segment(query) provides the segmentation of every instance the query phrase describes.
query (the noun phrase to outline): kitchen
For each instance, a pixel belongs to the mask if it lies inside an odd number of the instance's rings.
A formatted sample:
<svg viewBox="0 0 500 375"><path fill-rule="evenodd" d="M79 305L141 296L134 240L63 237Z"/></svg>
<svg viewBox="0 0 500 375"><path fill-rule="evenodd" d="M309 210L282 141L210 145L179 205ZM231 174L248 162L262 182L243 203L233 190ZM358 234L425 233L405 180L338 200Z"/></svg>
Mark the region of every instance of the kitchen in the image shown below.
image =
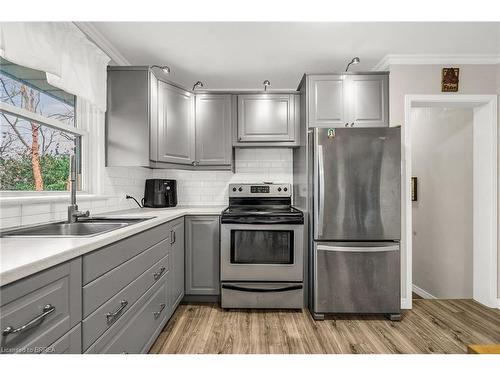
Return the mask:
<svg viewBox="0 0 500 375"><path fill-rule="evenodd" d="M329 66L305 64L302 70L287 65L288 80L278 73L263 73L264 61L243 79L235 73L249 68L252 50L232 61L188 75L199 62L189 58L183 43L191 43L195 51L201 48L196 36L205 33L215 51L222 33L234 32L234 41L271 32L282 42L289 32L300 34L309 28L304 44L319 30L355 29L355 25L266 24L264 33L260 24L85 22L0 23L3 133L7 166L2 169L0 262L2 353L153 354L284 354L467 353L500 343L497 267L491 282L477 285L481 292L469 299L426 299L413 295L411 241L408 236L409 161L403 104L406 94L437 95L436 88L413 88L401 95L402 87L412 86L404 67L431 68L439 85L443 66L460 65L460 95L483 95L473 108L497 104L499 89L498 38L491 36L499 23L452 24L453 34L437 22L445 38L473 32L492 41L485 44L481 62L451 54L432 64L422 61L427 57L394 54L404 50L402 41L395 42L384 54L337 53ZM379 39L398 30L411 36L417 29L423 45L431 32L426 24L367 24ZM18 173L16 154L30 141L28 175ZM165 54L157 54L158 35L184 35L184 40L165 41ZM456 36L453 48L464 55L472 48ZM48 173L57 162L63 173ZM40 142L40 156L32 152L35 142ZM497 110L490 120L498 126Z"/></svg>

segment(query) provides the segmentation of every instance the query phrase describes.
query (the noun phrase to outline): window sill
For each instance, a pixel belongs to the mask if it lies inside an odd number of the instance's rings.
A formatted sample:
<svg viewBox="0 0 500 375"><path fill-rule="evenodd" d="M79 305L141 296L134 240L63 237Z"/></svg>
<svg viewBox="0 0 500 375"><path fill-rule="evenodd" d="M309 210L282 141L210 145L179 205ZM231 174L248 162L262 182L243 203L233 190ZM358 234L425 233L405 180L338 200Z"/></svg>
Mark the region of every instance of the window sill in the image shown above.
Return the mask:
<svg viewBox="0 0 500 375"><path fill-rule="evenodd" d="M6 206L24 204L44 203L61 202L70 202L70 194L58 192L53 194L51 192L35 194L20 192L18 193L0 193L0 206ZM107 195L93 194L83 192L81 193L77 193L77 202L93 200L105 200L112 197Z"/></svg>

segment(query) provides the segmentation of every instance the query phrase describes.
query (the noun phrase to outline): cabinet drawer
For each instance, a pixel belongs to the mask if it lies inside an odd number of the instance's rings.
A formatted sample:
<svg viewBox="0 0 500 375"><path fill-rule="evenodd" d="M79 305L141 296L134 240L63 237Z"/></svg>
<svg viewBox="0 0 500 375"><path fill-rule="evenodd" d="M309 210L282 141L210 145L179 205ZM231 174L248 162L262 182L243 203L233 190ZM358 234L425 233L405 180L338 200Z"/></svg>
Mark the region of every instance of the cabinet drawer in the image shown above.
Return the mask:
<svg viewBox="0 0 500 375"><path fill-rule="evenodd" d="M120 319L124 314L150 287L156 283L161 283L165 282L166 276L169 271L169 256L167 255L147 270L135 280L100 307L83 321L82 326L82 341L84 350L88 348L95 340ZM115 317L108 317L107 314L113 312L118 312Z"/></svg>
<svg viewBox="0 0 500 375"><path fill-rule="evenodd" d="M81 320L81 257L73 260L8 285L1 289L0 327L2 332L1 341L1 348L3 352L35 353L42 351L66 333ZM18 332L11 332L18 329ZM7 334L10 329L11 333Z"/></svg>
<svg viewBox="0 0 500 375"><path fill-rule="evenodd" d="M154 286L125 313L123 317L102 336L88 349L86 353L142 353L147 351L166 321L168 317L167 313L169 309L166 305L167 297L167 283L162 283Z"/></svg>
<svg viewBox="0 0 500 375"><path fill-rule="evenodd" d="M86 317L92 312L115 295L119 291L126 286L154 264L167 255L170 246L169 239L162 241L116 268L90 283L84 286L83 291L83 316Z"/></svg>
<svg viewBox="0 0 500 375"><path fill-rule="evenodd" d="M83 256L83 285L88 283L112 269L130 259L152 246L169 237L169 231L170 225L166 223L117 242L88 254Z"/></svg>
<svg viewBox="0 0 500 375"><path fill-rule="evenodd" d="M49 346L42 354L82 354L81 331L81 324L79 324L54 343Z"/></svg>

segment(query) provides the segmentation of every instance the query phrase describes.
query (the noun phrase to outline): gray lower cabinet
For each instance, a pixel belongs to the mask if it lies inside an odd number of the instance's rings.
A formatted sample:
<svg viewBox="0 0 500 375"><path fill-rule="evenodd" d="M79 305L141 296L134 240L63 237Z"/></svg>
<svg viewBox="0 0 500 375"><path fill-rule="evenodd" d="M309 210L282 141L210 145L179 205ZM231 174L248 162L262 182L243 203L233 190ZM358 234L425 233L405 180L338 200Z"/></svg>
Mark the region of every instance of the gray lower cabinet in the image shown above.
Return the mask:
<svg viewBox="0 0 500 375"><path fill-rule="evenodd" d="M1 340L1 353L38 353L46 349L74 327L81 322L82 281L81 272L81 258L75 259L7 285L1 288L0 325L2 333Z"/></svg>
<svg viewBox="0 0 500 375"><path fill-rule="evenodd" d="M220 241L219 216L187 216L185 220L186 262L185 295L220 295L219 253Z"/></svg>
<svg viewBox="0 0 500 375"><path fill-rule="evenodd" d="M232 123L231 102L231 95L213 94L200 94L196 96L195 114L196 130L196 164L201 166L208 165L226 165L230 166L232 162L232 146L231 127Z"/></svg>
<svg viewBox="0 0 500 375"><path fill-rule="evenodd" d="M184 296L185 262L185 256L184 217L171 222L171 245L170 254L172 265L169 274L169 286L170 290L169 295L169 305L171 313L173 313Z"/></svg>
<svg viewBox="0 0 500 375"><path fill-rule="evenodd" d="M156 134L152 133L152 142L157 142L157 154L152 156L154 161L179 164L190 164L194 165L195 159L195 133L194 110L194 97L191 93L164 82L160 81L158 84L158 122Z"/></svg>
<svg viewBox="0 0 500 375"><path fill-rule="evenodd" d="M167 295L167 283L162 282L147 291L122 317L85 352L88 353L128 353L132 354L147 352L161 330L168 317L168 309L166 305Z"/></svg>
<svg viewBox="0 0 500 375"><path fill-rule="evenodd" d="M81 324L80 323L63 336L44 350L42 353L45 354L82 354L81 328Z"/></svg>
<svg viewBox="0 0 500 375"><path fill-rule="evenodd" d="M257 145L266 146L282 145L285 146L298 146L299 136L298 126L299 122L299 96L291 94L246 94L237 96L237 133L234 145L240 147Z"/></svg>

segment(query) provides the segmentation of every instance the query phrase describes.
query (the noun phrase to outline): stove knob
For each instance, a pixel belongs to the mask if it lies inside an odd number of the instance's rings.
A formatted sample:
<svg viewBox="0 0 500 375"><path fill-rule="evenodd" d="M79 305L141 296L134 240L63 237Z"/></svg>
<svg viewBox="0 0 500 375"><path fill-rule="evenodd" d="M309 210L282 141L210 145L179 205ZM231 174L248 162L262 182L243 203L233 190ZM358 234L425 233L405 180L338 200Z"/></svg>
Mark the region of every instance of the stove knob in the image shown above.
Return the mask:
<svg viewBox="0 0 500 375"><path fill-rule="evenodd" d="M282 188L281 190L281 187L278 187L277 191L278 189L278 192L281 192Z"/></svg>
<svg viewBox="0 0 500 375"><path fill-rule="evenodd" d="M237 190L236 187L233 187L232 190L234 192Z"/></svg>
<svg viewBox="0 0 500 375"><path fill-rule="evenodd" d="M286 187L282 190L284 190L285 193L288 189Z"/></svg>
<svg viewBox="0 0 500 375"><path fill-rule="evenodd" d="M238 190L240 192L242 192L243 188L242 190L242 187L239 187Z"/></svg>

